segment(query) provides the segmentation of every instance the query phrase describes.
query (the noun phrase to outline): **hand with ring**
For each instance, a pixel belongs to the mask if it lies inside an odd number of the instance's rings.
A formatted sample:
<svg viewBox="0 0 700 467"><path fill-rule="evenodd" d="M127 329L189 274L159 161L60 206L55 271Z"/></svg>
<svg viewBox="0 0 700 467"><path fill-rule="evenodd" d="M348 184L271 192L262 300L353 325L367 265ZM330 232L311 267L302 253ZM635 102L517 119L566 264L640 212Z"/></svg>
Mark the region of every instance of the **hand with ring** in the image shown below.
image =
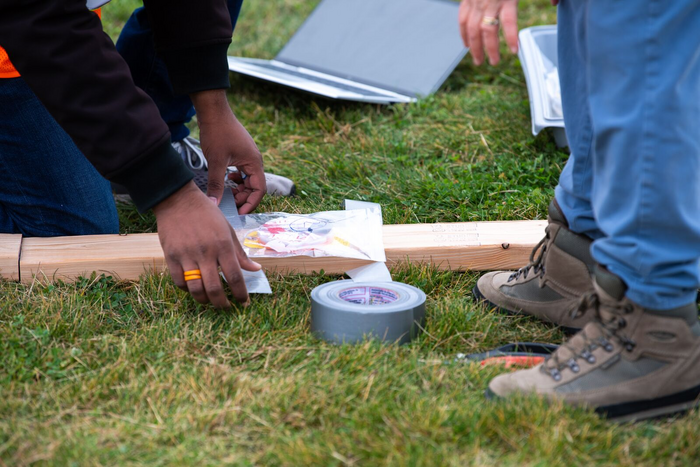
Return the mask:
<svg viewBox="0 0 700 467"><path fill-rule="evenodd" d="M223 273L234 297L238 302L246 304L249 299L242 270L257 271L262 267L248 258L240 244L234 231L214 202L205 195L192 181L157 205L154 209L158 225L158 232L166 261L174 283L180 288L189 292L197 302L204 304L210 303L218 308L226 309L231 307L219 274L219 269Z"/></svg>
<svg viewBox="0 0 700 467"><path fill-rule="evenodd" d="M518 47L517 10L518 0L462 0L459 10L459 20L460 32L465 46L469 47L475 65L480 65L484 59L484 49L488 55L490 64L495 65L500 62L499 41L499 28L502 26L506 42L509 48L513 53L517 53Z"/></svg>

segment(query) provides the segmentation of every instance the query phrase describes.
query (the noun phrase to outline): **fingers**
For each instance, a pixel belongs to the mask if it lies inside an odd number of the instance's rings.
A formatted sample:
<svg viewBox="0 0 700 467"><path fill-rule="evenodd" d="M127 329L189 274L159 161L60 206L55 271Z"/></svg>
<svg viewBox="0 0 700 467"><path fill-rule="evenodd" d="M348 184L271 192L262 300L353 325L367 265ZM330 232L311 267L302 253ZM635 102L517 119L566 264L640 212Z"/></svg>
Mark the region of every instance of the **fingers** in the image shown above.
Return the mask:
<svg viewBox="0 0 700 467"><path fill-rule="evenodd" d="M233 181L238 185L232 189L235 201L240 213L240 209L246 202L250 194L250 190L245 186L244 179L240 171L237 171L229 173L228 178Z"/></svg>
<svg viewBox="0 0 700 467"><path fill-rule="evenodd" d="M518 53L517 6L518 0L496 0L492 1L476 0L463 0L460 6L458 17L462 39L465 45L469 47L473 62L477 66L482 64L486 53L491 64L496 66L500 61L499 34L499 21L502 25L507 45L512 53Z"/></svg>
<svg viewBox="0 0 700 467"><path fill-rule="evenodd" d="M467 24L469 16L470 4L469 0L462 0L459 9L458 17L459 29L465 47L469 47L469 43L467 31Z"/></svg>
<svg viewBox="0 0 700 467"><path fill-rule="evenodd" d="M242 184L234 189L234 198L236 202L236 206L239 207L239 214L240 212L240 207L244 205L250 194L245 188Z"/></svg>
<svg viewBox="0 0 700 467"><path fill-rule="evenodd" d="M233 230L222 214L192 182L190 187L184 188L173 194L154 208L158 225L158 232L166 261L176 285L187 290L198 303L205 304L210 303L220 308L230 308L231 304L224 291L219 273L219 266L226 266L232 279L232 289L238 300L247 301L247 293L237 258L240 246ZM242 255L241 260L247 269L257 270L257 266ZM231 258L225 263L218 261L222 257ZM232 267L239 271L238 277L231 271Z"/></svg>
<svg viewBox="0 0 700 467"><path fill-rule="evenodd" d="M229 173L228 178L237 184L242 184L243 182L243 178L241 172L240 172L236 170L236 171Z"/></svg>
<svg viewBox="0 0 700 467"><path fill-rule="evenodd" d="M244 180L245 192L249 193L242 206L239 207L239 214L247 214L253 211L261 202L266 192L266 183L264 173L265 172L260 171L253 173L247 173L246 179ZM238 202L238 197L235 198Z"/></svg>
<svg viewBox="0 0 700 467"><path fill-rule="evenodd" d="M506 2L500 12L500 18L506 42L511 52L515 54L518 52L518 37L517 14L517 2Z"/></svg>
<svg viewBox="0 0 700 467"><path fill-rule="evenodd" d="M221 158L215 157L209 157L208 174L207 196L211 198L216 198L218 204L222 199L227 168L226 161Z"/></svg>
<svg viewBox="0 0 700 467"><path fill-rule="evenodd" d="M177 287L184 291L188 291L186 283L184 279L184 271L178 262L172 261L168 258L166 258L166 263L170 272L173 281Z"/></svg>
<svg viewBox="0 0 700 467"><path fill-rule="evenodd" d="M238 241L234 230L229 226L230 237L216 253L216 259L212 258L199 264L199 268L190 266L186 267L175 266L174 270L178 270L177 277L175 273L172 278L178 282L184 281L184 272L180 273L183 269L189 271L200 268L201 274L201 279L197 278L185 281L186 288L197 302L204 304L209 303L221 309L227 309L231 307L219 275L219 266L223 273L235 299L240 303L247 304L249 300L245 279L241 270L256 271L262 267L248 258Z"/></svg>
<svg viewBox="0 0 700 467"><path fill-rule="evenodd" d="M231 305L224 290L219 274L217 261L208 261L197 266L187 262L188 266L179 267L177 272L172 272L173 280L177 283L181 281L185 282L185 288L198 303L205 304L210 303L216 307L222 309L229 309ZM193 277L185 277L184 272L195 271L200 270L200 274ZM242 289L245 291L245 284Z"/></svg>
<svg viewBox="0 0 700 467"><path fill-rule="evenodd" d="M498 18L498 11L494 9L486 9L480 23L483 43L491 65L495 65L499 63L500 59L499 44L499 24L486 24L483 19L490 18Z"/></svg>
<svg viewBox="0 0 700 467"><path fill-rule="evenodd" d="M261 269L260 265L250 260L245 253L238 241L234 229L230 228L233 243L232 248L220 253L218 262L236 300L247 305L249 298L244 277L241 268L252 272Z"/></svg>
<svg viewBox="0 0 700 467"><path fill-rule="evenodd" d="M186 287L188 291L196 301L202 304L206 304L210 302L210 301L204 289L203 274L201 278L194 279L190 278L189 280L185 279L183 274L182 277L186 284ZM195 264L187 262L183 266L184 271L193 271L198 269L202 270Z"/></svg>
<svg viewBox="0 0 700 467"><path fill-rule="evenodd" d="M200 267L202 272L202 281L205 293L211 303L218 308L223 309L227 309L231 307L231 305L224 290L218 270L218 261L210 261ZM243 284L243 289L245 292L245 284Z"/></svg>
<svg viewBox="0 0 700 467"><path fill-rule="evenodd" d="M474 64L478 66L482 64L484 59L481 25L483 17L483 10L472 7L470 10L467 25L467 34L470 50Z"/></svg>
<svg viewBox="0 0 700 467"><path fill-rule="evenodd" d="M186 259L181 262L173 258L165 258L174 283L179 288L190 293L195 300L202 304L211 303L218 308L227 309L231 307L220 279L216 257L212 256L211 258L201 258L198 264ZM235 259L236 253L234 246L239 244L236 242L228 242L230 247L221 249ZM245 266L250 269L249 259ZM235 237L235 233L231 228L231 232ZM245 287L243 283L243 290L245 293Z"/></svg>
<svg viewBox="0 0 700 467"><path fill-rule="evenodd" d="M242 246L238 240L234 229L231 226L231 234L234 240L234 253L241 268L250 271L259 271L262 267L259 263L252 261L245 253Z"/></svg>
<svg viewBox="0 0 700 467"><path fill-rule="evenodd" d="M228 283L234 297L239 303L247 304L249 300L249 297L245 283L244 277L236 256L232 250L230 251L222 252L219 258L219 264L221 265L221 269Z"/></svg>

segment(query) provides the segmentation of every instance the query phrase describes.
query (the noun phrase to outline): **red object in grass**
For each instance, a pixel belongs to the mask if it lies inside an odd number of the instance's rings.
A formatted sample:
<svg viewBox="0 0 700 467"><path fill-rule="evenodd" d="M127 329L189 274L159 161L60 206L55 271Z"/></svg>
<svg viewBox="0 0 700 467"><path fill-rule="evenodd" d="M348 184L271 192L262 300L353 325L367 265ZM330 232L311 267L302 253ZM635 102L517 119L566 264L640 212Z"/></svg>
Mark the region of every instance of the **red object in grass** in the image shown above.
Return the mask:
<svg viewBox="0 0 700 467"><path fill-rule="evenodd" d="M500 356L498 357L491 357L481 361L481 366L492 365L504 365L505 368L517 367L528 368L533 367L545 361L545 356Z"/></svg>

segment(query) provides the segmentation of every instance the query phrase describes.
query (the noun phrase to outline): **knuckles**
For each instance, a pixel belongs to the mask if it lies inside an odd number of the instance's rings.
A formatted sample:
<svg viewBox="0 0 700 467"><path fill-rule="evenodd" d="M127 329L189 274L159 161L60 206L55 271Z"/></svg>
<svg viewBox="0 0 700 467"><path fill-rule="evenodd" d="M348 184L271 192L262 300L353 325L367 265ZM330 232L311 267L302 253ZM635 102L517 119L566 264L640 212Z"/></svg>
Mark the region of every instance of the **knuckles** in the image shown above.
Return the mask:
<svg viewBox="0 0 700 467"><path fill-rule="evenodd" d="M226 274L226 278L229 283L234 283L243 282L243 276L241 272L237 271L230 271Z"/></svg>
<svg viewBox="0 0 700 467"><path fill-rule="evenodd" d="M208 188L216 190L223 190L224 186L224 185L223 181L219 181L218 179L214 178L210 178L208 182Z"/></svg>

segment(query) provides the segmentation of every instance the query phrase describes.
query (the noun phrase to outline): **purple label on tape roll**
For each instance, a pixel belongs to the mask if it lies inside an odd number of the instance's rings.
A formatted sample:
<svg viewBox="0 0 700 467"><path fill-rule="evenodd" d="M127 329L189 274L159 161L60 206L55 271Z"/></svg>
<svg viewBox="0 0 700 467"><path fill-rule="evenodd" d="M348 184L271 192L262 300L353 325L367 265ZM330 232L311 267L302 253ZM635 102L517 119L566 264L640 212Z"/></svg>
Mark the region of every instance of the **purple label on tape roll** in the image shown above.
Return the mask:
<svg viewBox="0 0 700 467"><path fill-rule="evenodd" d="M396 291L381 287L359 286L344 289L338 292L338 297L343 300L352 303L364 305L382 305L392 303L398 300L400 296Z"/></svg>

